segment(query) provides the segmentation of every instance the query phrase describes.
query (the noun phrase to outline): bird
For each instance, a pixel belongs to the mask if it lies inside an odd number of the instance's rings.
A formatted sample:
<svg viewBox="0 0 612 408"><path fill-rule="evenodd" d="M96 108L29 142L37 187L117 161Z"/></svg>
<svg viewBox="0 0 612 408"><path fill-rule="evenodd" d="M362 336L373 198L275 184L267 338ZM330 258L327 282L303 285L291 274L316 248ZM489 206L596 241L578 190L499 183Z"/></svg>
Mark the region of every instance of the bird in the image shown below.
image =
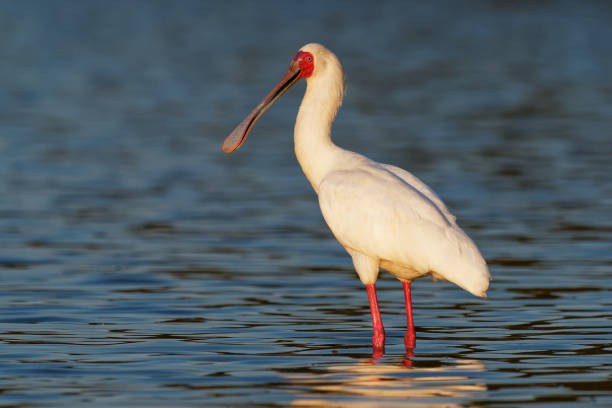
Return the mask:
<svg viewBox="0 0 612 408"><path fill-rule="evenodd" d="M435 192L410 172L395 166L376 162L363 155L338 147L331 139L332 124L344 98L346 86L345 72L337 56L321 44L309 43L299 49L281 80L261 102L223 141L222 150L228 154L242 146L255 123L276 100L301 79L306 80L306 89L299 108L294 128L294 145L296 157L304 174L316 192L323 217L334 236L350 255L357 275L366 288L373 326L372 348L379 355L384 352L385 332L380 313L375 285L380 269L386 270L402 282L405 300L407 326L404 341L407 350L412 351L416 343L411 294L411 281L430 274L435 280L447 280L476 296L485 298L491 278L486 262L475 244L457 224L456 219Z"/></svg>

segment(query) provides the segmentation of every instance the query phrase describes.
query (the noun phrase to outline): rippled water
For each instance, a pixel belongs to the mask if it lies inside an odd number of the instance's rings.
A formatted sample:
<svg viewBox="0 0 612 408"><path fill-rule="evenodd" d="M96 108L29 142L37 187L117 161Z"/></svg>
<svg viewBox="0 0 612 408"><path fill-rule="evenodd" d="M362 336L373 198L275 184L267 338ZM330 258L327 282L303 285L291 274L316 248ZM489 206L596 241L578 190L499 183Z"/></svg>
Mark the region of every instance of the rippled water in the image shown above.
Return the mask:
<svg viewBox="0 0 612 408"><path fill-rule="evenodd" d="M427 6L420 3L268 2L174 2L2 2L0 16L0 398L1 406L397 406L420 407L611 406L612 175L612 58L609 50L612 10L607 3L442 2ZM297 86L269 111L240 151L228 156L220 152L221 141L278 79L301 44L319 40L338 54L347 70L349 90L334 129L336 143L411 170L438 192L487 257L494 279L486 302L449 284L420 279L413 284L417 346L408 356L403 347L404 322L402 285L384 272L379 280L379 300L387 333L386 355L373 361L367 296L347 256L324 225L314 195L292 155L292 126L304 85Z"/></svg>

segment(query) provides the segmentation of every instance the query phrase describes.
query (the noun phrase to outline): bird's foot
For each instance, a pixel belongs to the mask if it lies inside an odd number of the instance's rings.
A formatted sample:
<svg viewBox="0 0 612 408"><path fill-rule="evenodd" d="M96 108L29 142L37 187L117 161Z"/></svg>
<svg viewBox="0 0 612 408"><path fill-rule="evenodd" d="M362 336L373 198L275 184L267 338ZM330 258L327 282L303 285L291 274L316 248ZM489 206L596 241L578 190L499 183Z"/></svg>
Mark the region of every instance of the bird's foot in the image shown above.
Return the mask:
<svg viewBox="0 0 612 408"><path fill-rule="evenodd" d="M407 331L405 336L404 339L404 343L407 351L413 351L411 350L415 347L416 341L416 335L414 331Z"/></svg>
<svg viewBox="0 0 612 408"><path fill-rule="evenodd" d="M372 340L372 345L373 351L372 356L373 360L380 358L384 355L385 349L385 335L384 331L375 331Z"/></svg>
<svg viewBox="0 0 612 408"><path fill-rule="evenodd" d="M406 351L406 353L404 357L403 365L406 367L412 367L414 363L413 361L413 357L415 356L412 348L408 348L407 346Z"/></svg>
<svg viewBox="0 0 612 408"><path fill-rule="evenodd" d="M414 331L408 330L404 338L404 343L406 348L406 352L404 360L404 366L411 367L413 363L412 357L414 357L414 353L413 350L415 346L416 340L416 336Z"/></svg>

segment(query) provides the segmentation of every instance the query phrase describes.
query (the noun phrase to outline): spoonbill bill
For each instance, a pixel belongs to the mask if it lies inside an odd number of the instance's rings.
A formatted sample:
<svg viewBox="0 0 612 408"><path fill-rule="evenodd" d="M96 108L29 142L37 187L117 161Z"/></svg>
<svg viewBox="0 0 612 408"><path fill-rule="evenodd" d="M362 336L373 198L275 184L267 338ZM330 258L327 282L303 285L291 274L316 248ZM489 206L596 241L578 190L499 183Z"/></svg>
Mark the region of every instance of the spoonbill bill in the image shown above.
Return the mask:
<svg viewBox="0 0 612 408"><path fill-rule="evenodd" d="M331 141L331 126L345 94L345 74L337 56L321 44L311 43L302 47L292 60L283 78L269 94L225 139L222 146L224 152L231 153L242 145L258 119L279 97L302 78L306 79L307 87L297 115L294 130L295 153L302 170L317 194L323 217L336 238L351 256L356 271L367 291L373 326L373 350L384 350L385 335L378 305L375 284L380 268L388 271L402 282L406 301L407 328L404 340L407 349L411 350L415 345L415 331L413 322L410 286L413 279L427 275L452 282L474 295L485 298L489 286L490 276L486 263L475 244L457 224L455 218L436 194L414 175L398 167L373 161L362 155L338 147Z"/></svg>

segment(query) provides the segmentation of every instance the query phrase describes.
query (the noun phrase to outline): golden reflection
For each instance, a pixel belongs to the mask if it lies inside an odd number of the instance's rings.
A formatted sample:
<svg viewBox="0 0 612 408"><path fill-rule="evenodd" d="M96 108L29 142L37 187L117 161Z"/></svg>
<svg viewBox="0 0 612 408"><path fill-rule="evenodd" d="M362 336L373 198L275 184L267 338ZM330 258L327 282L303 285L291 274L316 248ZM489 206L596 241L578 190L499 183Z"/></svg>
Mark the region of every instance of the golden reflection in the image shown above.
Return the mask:
<svg viewBox="0 0 612 408"><path fill-rule="evenodd" d="M446 408L466 407L466 400L450 402L445 398L462 399L475 398L477 393L485 392L487 388L485 384L478 382L474 376L469 376L470 372L477 373L485 370L484 364L476 360L455 360L454 364L441 367L412 367L405 364L391 364L373 360L368 360L352 365L330 366L325 373L319 374L292 375L287 376L293 384L307 388L304 393L290 404L291 407L312 407L316 406L337 408L344 407L359 407L382 406ZM361 397L369 399L356 401L353 397Z"/></svg>

